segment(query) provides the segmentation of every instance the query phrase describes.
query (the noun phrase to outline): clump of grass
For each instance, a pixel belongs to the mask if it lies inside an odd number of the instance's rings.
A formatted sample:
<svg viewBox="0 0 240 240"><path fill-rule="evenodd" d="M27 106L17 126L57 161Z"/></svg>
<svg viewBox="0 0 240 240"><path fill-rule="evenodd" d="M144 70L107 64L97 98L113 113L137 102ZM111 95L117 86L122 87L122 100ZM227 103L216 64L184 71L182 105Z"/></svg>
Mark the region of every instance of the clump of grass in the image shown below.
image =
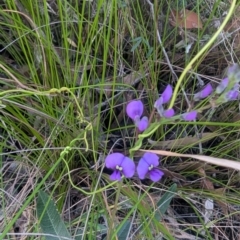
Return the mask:
<svg viewBox="0 0 240 240"><path fill-rule="evenodd" d="M177 112L187 111L191 107L193 94L209 81L214 87L224 76L224 69L238 58L238 50L231 46L231 37L234 33L221 32L216 41L200 54L202 50L218 30L216 26L216 18L220 19L230 7L220 1L213 4L209 1L189 1L153 2L140 0L130 1L58 1L20 1L6 1L1 4L0 42L1 48L0 54L1 114L0 124L1 134L1 169L2 173L1 186L2 191L0 239L9 239L14 235L35 239L42 238L41 220L36 213L36 200L40 189L48 194L55 203L73 239L113 239L124 235L126 239L155 239L164 237L168 239L178 239L180 235L186 238L212 239L216 237L233 239L237 237L239 195L238 172L230 168L199 162L189 157L185 158L168 155L161 160L165 176L162 181L153 184L148 180L141 181L135 176L130 180L117 184L109 180L109 173L104 164L105 157L110 151L128 153L135 143L134 127L125 114L126 103L134 99L141 99L145 107L144 114L148 117L159 94L169 84L178 86L171 104ZM142 149L168 150L172 152L219 157L238 161L239 145L238 140L238 102L225 103L212 110L206 100L200 107L205 108L196 123L168 122L163 124L143 142ZM183 8L196 12L203 21L203 29L187 30L172 26L169 21L170 11ZM136 161L143 154L138 150L135 154ZM154 114L151 122L158 121L158 116ZM193 137L193 142L189 144L189 137ZM232 20L238 18L236 13Z"/></svg>

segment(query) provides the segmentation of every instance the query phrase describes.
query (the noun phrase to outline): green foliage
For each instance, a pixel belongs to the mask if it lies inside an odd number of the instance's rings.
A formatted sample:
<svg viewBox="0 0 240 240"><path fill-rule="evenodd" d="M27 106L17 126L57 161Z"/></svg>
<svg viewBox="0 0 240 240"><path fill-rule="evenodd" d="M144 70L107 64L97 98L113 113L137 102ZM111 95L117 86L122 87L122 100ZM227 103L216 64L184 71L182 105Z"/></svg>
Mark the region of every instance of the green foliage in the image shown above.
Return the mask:
<svg viewBox="0 0 240 240"><path fill-rule="evenodd" d="M161 198L158 202L157 205L157 210L155 214L155 218L159 221L161 221L162 217L166 212L169 207L170 204L172 199L175 195L177 191L177 185L175 184L173 184Z"/></svg>
<svg viewBox="0 0 240 240"><path fill-rule="evenodd" d="M131 222L128 220L123 223L125 224L123 224L118 232L117 236L119 240L123 240L127 239L128 235L129 235L129 231L131 228Z"/></svg>
<svg viewBox="0 0 240 240"><path fill-rule="evenodd" d="M125 106L128 101L135 98L143 98L146 114L150 111L159 93L166 84L177 84L171 104L180 112L191 106L191 96L198 84L198 76L216 82L225 59L228 63L238 59L237 51L228 52L233 48L229 37L224 38L220 33L233 10L235 0L231 6L223 1L154 1L154 14L150 10L150 5L145 1L140 0L128 1L70 1L66 0L44 1L2 1L0 7L0 89L1 175L1 186L2 190L0 240L13 238L15 225L31 210L26 226L20 234L29 233L28 239L43 239L39 232L76 239L95 239L105 236L109 240L115 237L126 239L127 234L134 239L156 239L164 236L168 239L175 239L174 233L164 218L167 208L175 208L171 201L178 197L187 200L198 215L200 229L196 228L194 224L184 229L200 234L203 230L207 232L206 237L211 236L214 223L218 226L228 224L237 212L236 206L239 205L239 174L227 168L222 169L208 164L203 165L190 159L182 160L176 157L163 158L162 164L166 177L160 182L153 185L133 179L119 184L109 181L108 173L104 171L104 159L106 154L120 148L124 152L139 153L139 149L148 149L152 147L147 141L151 139L156 142L178 141L186 136L204 133L205 128L218 136L207 146L191 144L178 148L178 152L197 153L238 160L239 146L239 137L238 104L233 102L214 109L213 118L209 118L208 110L212 107L206 102L200 106L203 110L202 115L198 122L194 123L160 120L154 115L150 127L136 139L132 124L125 116ZM174 27L169 24L169 16L173 8L179 9L183 7L194 10L204 21L204 28L190 31ZM232 212L219 219L206 223L202 219L199 199L213 198L217 213L224 210L222 206L231 205ZM188 53L176 48L177 44L182 41L185 47L190 41L192 47ZM214 27L215 20L225 17L220 27ZM219 64L213 78L209 78L209 72ZM203 188L210 181L216 189ZM176 195L176 178L181 196ZM171 64L167 64L163 49L166 53ZM60 217L56 209L61 209L64 215ZM46 239L57 239L46 235ZM160 44L157 32L163 42ZM71 229L72 237L67 229ZM50 192L51 198L45 192ZM175 78L174 72L180 79Z"/></svg>
<svg viewBox="0 0 240 240"><path fill-rule="evenodd" d="M54 203L51 199L49 195L44 192L40 190L38 194L36 210L37 210L38 220L39 218L41 228L43 233L46 234L45 237L46 240L53 240L60 239L58 240L67 239L72 239L70 234L67 229L66 226L61 218L60 214L58 212Z"/></svg>

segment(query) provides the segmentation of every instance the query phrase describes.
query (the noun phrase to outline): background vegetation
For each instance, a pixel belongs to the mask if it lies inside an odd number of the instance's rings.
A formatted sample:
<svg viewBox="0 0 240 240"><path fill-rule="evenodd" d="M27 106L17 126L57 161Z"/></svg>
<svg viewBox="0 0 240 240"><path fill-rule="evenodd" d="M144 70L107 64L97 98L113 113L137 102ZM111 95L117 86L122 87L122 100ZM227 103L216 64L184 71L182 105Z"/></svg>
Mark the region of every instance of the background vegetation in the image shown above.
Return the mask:
<svg viewBox="0 0 240 240"><path fill-rule="evenodd" d="M0 91L1 183L0 239L188 239L239 239L239 214L240 198L239 171L233 167L207 163L191 158L192 154L208 156L230 159L238 163L240 150L239 137L240 122L239 101L234 101L214 107L209 98L197 105L193 105L193 94L210 82L214 88L226 75L227 67L239 62L240 38L239 32L240 12L239 3L235 1L187 0L152 1L148 0L92 0L84 1L50 0L46 1L2 0L0 4ZM161 157L161 168L165 174L162 180L154 184L148 179L141 181L136 177L118 184L109 180L110 171L104 167L105 155L115 151L127 154L135 142L135 127L125 112L126 103L133 99L141 99L145 104L144 115L150 116L154 103L167 84L176 85L180 77L182 81L174 102L174 109L179 113L193 109L205 108L198 116L196 123L169 121L159 125L156 132L144 139L141 149L166 150L170 153ZM134 160L138 161L143 152L136 150ZM189 155L185 158L171 155L171 152ZM158 116L154 113L152 122L158 122Z"/></svg>

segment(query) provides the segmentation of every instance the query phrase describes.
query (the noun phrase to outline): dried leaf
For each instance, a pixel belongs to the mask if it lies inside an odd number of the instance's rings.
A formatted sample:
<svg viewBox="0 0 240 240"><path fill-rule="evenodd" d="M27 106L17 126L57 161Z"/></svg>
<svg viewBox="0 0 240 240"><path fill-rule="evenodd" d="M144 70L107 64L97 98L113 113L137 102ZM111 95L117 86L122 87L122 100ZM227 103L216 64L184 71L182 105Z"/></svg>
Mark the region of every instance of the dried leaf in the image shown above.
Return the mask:
<svg viewBox="0 0 240 240"><path fill-rule="evenodd" d="M214 133L204 133L203 132L202 137L200 140L197 136L189 136L182 138L172 140L160 141L159 142L148 139L148 142L155 147L158 147L162 149L177 149L185 147L193 146L199 144L199 143L203 143L210 140L211 139L218 136L220 134Z"/></svg>
<svg viewBox="0 0 240 240"><path fill-rule="evenodd" d="M76 48L77 48L77 44L72 40L69 38L67 38L68 43L72 46Z"/></svg>
<svg viewBox="0 0 240 240"><path fill-rule="evenodd" d="M198 28L202 28L202 23L200 19L198 14L192 11L186 10L188 9L183 9L180 11L172 10L170 16L169 20L171 25L175 27L176 26L181 28L190 29Z"/></svg>
<svg viewBox="0 0 240 240"><path fill-rule="evenodd" d="M207 198L204 203L204 208L205 206L204 213L204 222L205 224L209 223L211 218L213 214L214 207L214 203L213 199L209 198ZM211 223L210 225L212 225Z"/></svg>
<svg viewBox="0 0 240 240"><path fill-rule="evenodd" d="M240 171L240 162L235 161L226 159L213 157L209 156L202 155L188 154L183 154L170 151L158 150L142 150L142 149L139 151L145 152L149 152L157 154L164 156L180 157L193 158L207 163L212 164L219 166L230 168Z"/></svg>

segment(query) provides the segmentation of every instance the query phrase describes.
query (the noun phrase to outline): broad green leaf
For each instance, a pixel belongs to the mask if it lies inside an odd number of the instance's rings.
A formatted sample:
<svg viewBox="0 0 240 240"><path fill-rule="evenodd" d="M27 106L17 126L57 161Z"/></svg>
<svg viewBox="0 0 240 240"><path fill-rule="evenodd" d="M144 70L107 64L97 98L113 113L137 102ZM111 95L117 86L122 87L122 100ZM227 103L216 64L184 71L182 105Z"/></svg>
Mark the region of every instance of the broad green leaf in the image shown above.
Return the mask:
<svg viewBox="0 0 240 240"><path fill-rule="evenodd" d="M48 240L61 240L68 239L72 240L74 238L72 238L58 212L54 203L49 197L46 193L40 190L38 195L37 204L37 215L40 221L40 225L42 230L45 235L46 233L45 239Z"/></svg>
<svg viewBox="0 0 240 240"><path fill-rule="evenodd" d="M123 240L127 239L129 230L131 226L131 222L128 220L126 221L125 222L120 229L117 234L118 238L118 240Z"/></svg>
<svg viewBox="0 0 240 240"><path fill-rule="evenodd" d="M157 210L155 214L155 220L156 218L159 222L162 218L162 217L165 213L169 206L172 199L175 195L177 190L177 185L175 184L174 183L162 197L157 204Z"/></svg>
<svg viewBox="0 0 240 240"><path fill-rule="evenodd" d="M142 41L142 37L138 37L132 40L133 44L134 43L131 49L131 52L134 52L138 46L139 46Z"/></svg>
<svg viewBox="0 0 240 240"><path fill-rule="evenodd" d="M83 229L79 229L78 231L77 229L77 232L75 236L75 240L82 240L83 238Z"/></svg>

